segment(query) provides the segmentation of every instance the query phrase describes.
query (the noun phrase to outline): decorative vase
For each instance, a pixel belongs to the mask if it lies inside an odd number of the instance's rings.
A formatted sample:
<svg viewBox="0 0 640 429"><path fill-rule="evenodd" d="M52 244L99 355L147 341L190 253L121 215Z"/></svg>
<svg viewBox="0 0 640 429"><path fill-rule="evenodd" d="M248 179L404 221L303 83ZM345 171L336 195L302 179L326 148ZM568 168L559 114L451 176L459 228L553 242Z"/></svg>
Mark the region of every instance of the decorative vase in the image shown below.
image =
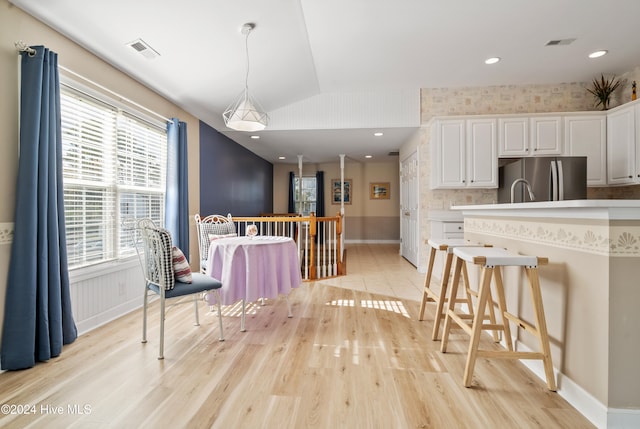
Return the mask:
<svg viewBox="0 0 640 429"><path fill-rule="evenodd" d="M247 225L246 230L246 235L252 238L258 234L257 226L253 224L251 225Z"/></svg>

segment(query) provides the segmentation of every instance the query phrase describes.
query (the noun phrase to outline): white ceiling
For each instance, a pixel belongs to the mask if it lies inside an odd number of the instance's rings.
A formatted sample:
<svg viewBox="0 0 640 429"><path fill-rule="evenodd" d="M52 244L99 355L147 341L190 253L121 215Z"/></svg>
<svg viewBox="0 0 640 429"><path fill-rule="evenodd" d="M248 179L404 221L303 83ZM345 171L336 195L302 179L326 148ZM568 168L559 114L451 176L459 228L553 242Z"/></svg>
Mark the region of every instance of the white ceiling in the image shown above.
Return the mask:
<svg viewBox="0 0 640 429"><path fill-rule="evenodd" d="M15 4L151 88L237 142L275 163L284 154L289 162L297 162L296 154L303 154L305 163L334 161L340 153L361 161L366 153L374 155L373 161L387 160L389 151L396 151L419 126L419 88L427 88L573 82L588 82L601 73L621 74L640 66L640 0L237 0L233 1L207 0L113 0L107 1L47 0L9 0ZM239 29L247 21L257 24L248 41L250 61L249 90L270 114L272 121L259 140L251 140L248 134L226 129L221 114L243 89L246 68L244 38ZM141 38L161 55L149 61L126 44ZM577 39L568 46L545 47L548 40ZM609 49L609 54L593 61L587 58L588 53L598 49ZM484 64L485 58L499 56L503 61L490 67ZM41 40L24 40L31 44L47 44ZM385 136L374 138L373 131L383 131Z"/></svg>

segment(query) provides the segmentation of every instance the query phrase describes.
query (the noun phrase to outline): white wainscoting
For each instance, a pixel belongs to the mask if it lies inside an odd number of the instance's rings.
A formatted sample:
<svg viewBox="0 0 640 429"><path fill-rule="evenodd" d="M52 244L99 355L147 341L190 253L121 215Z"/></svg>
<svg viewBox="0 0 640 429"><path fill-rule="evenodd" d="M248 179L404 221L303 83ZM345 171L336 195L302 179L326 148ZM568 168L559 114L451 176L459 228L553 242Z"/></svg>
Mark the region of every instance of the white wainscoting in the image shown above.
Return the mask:
<svg viewBox="0 0 640 429"><path fill-rule="evenodd" d="M122 316L142 306L144 287L144 281L138 259L134 257L127 260L105 264L99 266L74 270L70 271L70 290L73 316L80 335Z"/></svg>
<svg viewBox="0 0 640 429"><path fill-rule="evenodd" d="M142 306L144 283L141 267L137 255L123 260L78 269L70 270L70 290L73 316L80 335L122 316ZM10 246L13 239L14 223L0 223L0 244Z"/></svg>

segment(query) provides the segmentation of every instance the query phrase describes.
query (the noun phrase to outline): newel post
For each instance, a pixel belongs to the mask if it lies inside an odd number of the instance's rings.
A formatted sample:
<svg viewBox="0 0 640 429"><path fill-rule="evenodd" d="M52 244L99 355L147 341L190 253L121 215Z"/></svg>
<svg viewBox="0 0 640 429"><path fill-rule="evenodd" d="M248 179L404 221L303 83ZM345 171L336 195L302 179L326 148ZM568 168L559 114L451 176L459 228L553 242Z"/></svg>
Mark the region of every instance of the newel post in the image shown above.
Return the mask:
<svg viewBox="0 0 640 429"><path fill-rule="evenodd" d="M340 212L337 214L336 231L337 237L336 241L337 255L338 255L337 260L337 275L343 275L343 258L341 246L342 240L342 225L343 217Z"/></svg>
<svg viewBox="0 0 640 429"><path fill-rule="evenodd" d="M309 216L310 220L309 225L310 254L309 267L309 271L310 279L316 279L317 277L315 255L315 240L317 232L317 222L315 213L311 212Z"/></svg>

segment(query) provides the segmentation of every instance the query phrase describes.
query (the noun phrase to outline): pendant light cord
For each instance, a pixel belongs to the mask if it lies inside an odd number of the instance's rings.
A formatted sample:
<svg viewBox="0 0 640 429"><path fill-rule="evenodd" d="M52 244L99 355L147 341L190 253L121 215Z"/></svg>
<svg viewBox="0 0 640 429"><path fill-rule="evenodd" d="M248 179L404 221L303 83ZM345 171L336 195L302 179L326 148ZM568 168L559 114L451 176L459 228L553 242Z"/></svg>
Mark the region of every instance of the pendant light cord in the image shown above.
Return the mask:
<svg viewBox="0 0 640 429"><path fill-rule="evenodd" d="M253 28L251 27L245 27L246 29L245 45L246 61L246 67L245 86L245 90L248 94L248 84L249 70L250 64L249 60L248 39L251 32Z"/></svg>

